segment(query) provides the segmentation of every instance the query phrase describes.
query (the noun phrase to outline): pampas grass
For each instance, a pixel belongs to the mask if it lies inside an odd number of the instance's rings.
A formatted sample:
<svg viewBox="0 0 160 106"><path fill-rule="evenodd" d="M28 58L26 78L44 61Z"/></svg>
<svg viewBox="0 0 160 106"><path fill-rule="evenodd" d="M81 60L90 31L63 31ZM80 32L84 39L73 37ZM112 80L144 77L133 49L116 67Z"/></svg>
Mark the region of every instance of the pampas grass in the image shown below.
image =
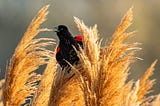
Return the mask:
<svg viewBox="0 0 160 106"><path fill-rule="evenodd" d="M35 94L34 93L34 97L32 103L33 106L39 106L43 105L44 106L48 106L48 100L49 102L51 88L55 75L56 72L55 71L57 67L55 56L55 52L54 54L51 58L42 76L41 81L39 85ZM61 71L60 69L59 71Z"/></svg>
<svg viewBox="0 0 160 106"><path fill-rule="evenodd" d="M2 99L3 95L3 91L4 83L5 82L3 78L1 81L0 79L0 106L3 106L3 97Z"/></svg>
<svg viewBox="0 0 160 106"><path fill-rule="evenodd" d="M49 38L35 38L40 32L49 31L51 31L49 29L45 28L39 28L42 23L46 20L46 16L48 13L48 8L49 6L47 5L41 9L32 21L20 42L17 47L14 54L13 55L8 66L7 65L7 70L5 80L4 90L3 95L4 95L3 100L5 106L19 106L25 102L26 97L27 97L34 93L36 89L36 81L39 81L41 77L42 76L34 72L35 70L39 68L39 66L43 65L48 63L48 61L52 55L53 54L52 51L47 50L46 47L53 44L53 39Z"/></svg>
<svg viewBox="0 0 160 106"><path fill-rule="evenodd" d="M132 10L130 9L126 14L122 20L115 33L114 33L110 43L104 47L100 47L100 41L98 41L98 34L97 30L96 25L92 28L90 28L90 29L85 26L83 22L81 22L76 18L75 17L75 21L79 29L79 30L84 37L84 50L82 50L82 53L79 53L79 57L80 57L82 62L84 71L86 76L87 75L87 79L86 80L85 76L81 75L82 79L78 82L81 84L81 88L83 88L85 100L85 105L90 106L100 106L98 105L105 106L112 106L116 105L118 106L122 105L119 98L125 94L124 90L125 91L126 91L124 87L126 87L125 83L128 76L128 69L130 64L134 58L134 52L133 50L136 49L136 44L130 44L124 43L125 40L130 37L132 33L125 33L124 31L128 28L131 23L132 19ZM133 49L132 51L129 50Z"/></svg>
<svg viewBox="0 0 160 106"><path fill-rule="evenodd" d="M136 81L127 81L129 73L130 64L134 62L137 58L135 55L137 50L139 50L138 43L130 43L125 41L134 35L136 31L129 32L125 32L131 24L133 17L132 8L130 8L123 18L109 42L105 46L101 46L101 39L99 39L99 34L97 29L97 25L92 27L88 27L81 21L75 17L74 20L80 33L83 37L83 44L84 48L77 52L80 59L79 65L71 65L71 70L69 74L66 70L62 71L60 67L57 63L55 57L55 51L53 54L52 50L47 50L46 47L54 44L54 40L50 38L35 38L40 32L51 31L46 28L39 28L42 23L46 20L46 16L48 13L48 5L43 7L32 21L22 39L16 49L13 55L7 68L6 74L5 81L1 81L0 90L0 94L4 93L3 94L0 99L3 103L1 102L2 105L9 106L19 106L24 103L28 96L33 95L29 104L33 106L160 106L160 94L156 96L146 96L149 94L152 87L155 81L150 79L153 73L155 65L157 61L153 62L141 78ZM35 71L40 65L48 64L42 75L37 74ZM36 82L40 80L42 81L38 84Z"/></svg>

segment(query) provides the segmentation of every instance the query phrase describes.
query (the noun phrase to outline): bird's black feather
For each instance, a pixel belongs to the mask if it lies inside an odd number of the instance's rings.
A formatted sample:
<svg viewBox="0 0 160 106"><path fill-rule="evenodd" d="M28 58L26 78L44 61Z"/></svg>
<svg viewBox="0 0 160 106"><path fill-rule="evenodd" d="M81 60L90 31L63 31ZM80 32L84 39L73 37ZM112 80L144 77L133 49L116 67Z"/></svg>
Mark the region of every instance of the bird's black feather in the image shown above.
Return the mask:
<svg viewBox="0 0 160 106"><path fill-rule="evenodd" d="M71 34L68 29L65 25L60 25L55 29L58 29L54 32L56 32L59 39L58 49L59 47L59 49L56 54L56 59L58 63L59 63L62 68L62 69L70 67L69 66L69 64L65 61L68 61L71 65L72 63L72 65L77 63L79 61L79 57L78 57L76 52L75 49L78 50L79 50L79 44L82 47L83 44L81 40L77 41Z"/></svg>

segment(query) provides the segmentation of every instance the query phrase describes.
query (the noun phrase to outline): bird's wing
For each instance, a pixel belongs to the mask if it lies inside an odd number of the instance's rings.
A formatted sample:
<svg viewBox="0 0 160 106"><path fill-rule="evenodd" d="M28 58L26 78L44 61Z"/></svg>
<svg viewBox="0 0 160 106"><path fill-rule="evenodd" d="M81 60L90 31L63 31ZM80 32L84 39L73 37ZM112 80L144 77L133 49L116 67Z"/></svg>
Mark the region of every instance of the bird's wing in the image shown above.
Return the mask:
<svg viewBox="0 0 160 106"><path fill-rule="evenodd" d="M73 38L77 41L83 41L83 37L80 35L76 36Z"/></svg>
<svg viewBox="0 0 160 106"><path fill-rule="evenodd" d="M56 55L60 50L59 44L56 48Z"/></svg>
<svg viewBox="0 0 160 106"><path fill-rule="evenodd" d="M83 36L79 35L77 36L74 37L74 38L79 45L83 48Z"/></svg>
<svg viewBox="0 0 160 106"><path fill-rule="evenodd" d="M63 57L61 56L59 44L56 48L56 59L58 62L59 64L63 59Z"/></svg>

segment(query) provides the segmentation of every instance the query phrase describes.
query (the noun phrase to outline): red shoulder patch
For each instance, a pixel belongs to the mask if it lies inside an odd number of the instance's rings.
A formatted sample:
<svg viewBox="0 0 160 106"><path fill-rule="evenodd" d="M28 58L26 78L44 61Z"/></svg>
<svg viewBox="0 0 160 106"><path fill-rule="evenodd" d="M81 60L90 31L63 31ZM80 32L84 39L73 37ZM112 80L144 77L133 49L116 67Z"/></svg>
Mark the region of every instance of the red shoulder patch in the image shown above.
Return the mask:
<svg viewBox="0 0 160 106"><path fill-rule="evenodd" d="M79 35L77 36L76 36L73 38L77 41L83 41L83 36Z"/></svg>
<svg viewBox="0 0 160 106"><path fill-rule="evenodd" d="M56 48L56 52L57 54L60 50L60 47L58 45Z"/></svg>

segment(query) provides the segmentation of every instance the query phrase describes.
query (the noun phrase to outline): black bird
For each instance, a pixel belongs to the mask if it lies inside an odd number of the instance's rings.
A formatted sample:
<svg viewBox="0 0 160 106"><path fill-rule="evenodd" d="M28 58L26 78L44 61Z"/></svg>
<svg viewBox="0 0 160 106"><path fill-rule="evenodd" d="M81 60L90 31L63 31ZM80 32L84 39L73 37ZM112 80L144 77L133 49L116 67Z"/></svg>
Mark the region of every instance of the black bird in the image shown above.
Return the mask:
<svg viewBox="0 0 160 106"><path fill-rule="evenodd" d="M59 63L62 68L62 70L65 68L69 68L70 71L70 67L69 64L65 61L67 61L71 64L74 65L72 64L77 64L79 60L79 57L78 57L76 52L75 49L78 51L80 50L80 46L83 47L82 38L82 36L78 35L80 36L75 36L74 38L70 32L69 32L68 28L64 25L59 25L59 26L54 28L56 29L55 31L59 39L59 43L57 47L56 54L56 59L58 63Z"/></svg>

